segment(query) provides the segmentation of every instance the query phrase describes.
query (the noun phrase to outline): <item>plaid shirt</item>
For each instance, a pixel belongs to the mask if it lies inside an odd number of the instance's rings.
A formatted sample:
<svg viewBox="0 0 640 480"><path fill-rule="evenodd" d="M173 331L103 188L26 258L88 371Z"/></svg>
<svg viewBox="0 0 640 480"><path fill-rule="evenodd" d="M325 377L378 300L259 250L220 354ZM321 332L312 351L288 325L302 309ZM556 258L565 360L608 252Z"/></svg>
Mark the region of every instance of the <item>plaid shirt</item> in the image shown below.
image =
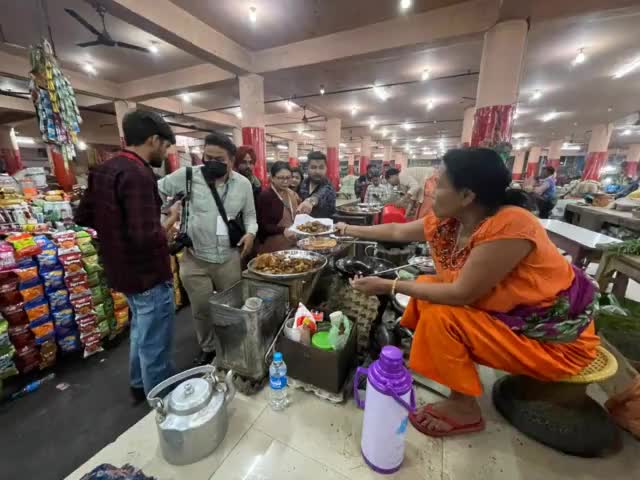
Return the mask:
<svg viewBox="0 0 640 480"><path fill-rule="evenodd" d="M152 288L162 282L172 280L167 237L161 223L161 200L159 195L155 176L149 164L131 152L123 152L93 169L89 176L88 189L77 210L75 221L80 225L91 227L97 231L100 242L100 250L109 286L126 294L141 293Z"/></svg>
<svg viewBox="0 0 640 480"><path fill-rule="evenodd" d="M326 179L311 192L310 178L308 177L301 182L299 195L303 201L312 196L317 198L317 203L310 215L315 218L330 218L335 214L336 206L336 192L332 184Z"/></svg>

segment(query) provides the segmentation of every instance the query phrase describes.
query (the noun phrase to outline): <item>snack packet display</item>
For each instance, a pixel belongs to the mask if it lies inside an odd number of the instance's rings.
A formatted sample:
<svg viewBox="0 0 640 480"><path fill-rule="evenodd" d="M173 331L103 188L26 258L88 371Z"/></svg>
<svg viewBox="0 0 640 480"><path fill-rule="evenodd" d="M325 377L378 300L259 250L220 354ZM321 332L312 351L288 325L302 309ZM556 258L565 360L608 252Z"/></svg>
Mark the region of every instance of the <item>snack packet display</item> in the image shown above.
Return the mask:
<svg viewBox="0 0 640 480"><path fill-rule="evenodd" d="M91 255L96 255L97 252L92 242L90 237L89 236L89 241L86 241L83 243L78 242L78 246L83 256L84 257L93 256Z"/></svg>
<svg viewBox="0 0 640 480"><path fill-rule="evenodd" d="M86 293L88 289L88 279L87 274L83 272L73 276L65 277L65 284L69 292L70 297L81 295Z"/></svg>
<svg viewBox="0 0 640 480"><path fill-rule="evenodd" d="M35 321L30 322L29 326L35 338L36 345L40 345L53 338L55 332L53 322L47 317L43 317Z"/></svg>
<svg viewBox="0 0 640 480"><path fill-rule="evenodd" d="M47 272L41 273L42 281L43 279L44 288L47 292L52 291L59 290L65 288L64 275L63 269L59 268Z"/></svg>
<svg viewBox="0 0 640 480"><path fill-rule="evenodd" d="M26 347L35 346L35 339L33 334L29 328L28 324L23 325L11 326L8 327L8 334L12 344L16 349L20 349Z"/></svg>
<svg viewBox="0 0 640 480"><path fill-rule="evenodd" d="M11 350L13 346L10 340L8 331L9 327L7 320L0 320L0 355L6 353Z"/></svg>
<svg viewBox="0 0 640 480"><path fill-rule="evenodd" d="M86 290L85 293L70 298L70 302L73 308L76 317L82 317L93 313L93 304L90 290Z"/></svg>
<svg viewBox="0 0 640 480"><path fill-rule="evenodd" d="M87 280L89 288L93 288L101 284L101 276L99 271L95 271L95 272L88 274L88 278Z"/></svg>
<svg viewBox="0 0 640 480"><path fill-rule="evenodd" d="M5 319L7 320L10 325L23 325L28 323L28 318L23 308L23 302L13 304L0 307L0 311Z"/></svg>
<svg viewBox="0 0 640 480"><path fill-rule="evenodd" d="M114 310L116 310L129 307L128 306L128 305L126 297L123 293L114 291L113 292L112 290L111 295L113 302L113 306Z"/></svg>
<svg viewBox="0 0 640 480"><path fill-rule="evenodd" d="M38 280L34 280L27 283L20 284L19 291L24 302L29 302L44 297L44 290L42 284Z"/></svg>
<svg viewBox="0 0 640 480"><path fill-rule="evenodd" d="M73 248L76 244L76 239L75 232L71 231L67 231L63 232L53 233L53 240L60 249L68 249Z"/></svg>
<svg viewBox="0 0 640 480"><path fill-rule="evenodd" d="M16 261L13 247L8 243L4 241L0 241L0 271L10 271L16 267Z"/></svg>
<svg viewBox="0 0 640 480"><path fill-rule="evenodd" d="M24 303L24 310L30 323L31 322L42 319L44 317L49 318L49 305L45 298L41 298L33 301Z"/></svg>
<svg viewBox="0 0 640 480"><path fill-rule="evenodd" d="M0 354L0 381L7 378L18 374L18 370L13 360L15 350L12 345L11 347L6 353Z"/></svg>
<svg viewBox="0 0 640 480"><path fill-rule="evenodd" d="M18 277L12 273L11 276L5 277L0 280L0 305L4 306L8 306L22 302L22 297L18 289Z"/></svg>
<svg viewBox="0 0 640 480"><path fill-rule="evenodd" d="M101 264L100 266L99 260L97 255L93 255L88 257L84 257L82 261L84 269L88 274L99 272L103 270Z"/></svg>
<svg viewBox="0 0 640 480"><path fill-rule="evenodd" d="M56 245L47 238L43 236L40 236L35 238L42 251L36 257L40 274L59 268L60 266L58 259L58 251Z"/></svg>
<svg viewBox="0 0 640 480"><path fill-rule="evenodd" d="M82 259L82 255L78 247L74 247L66 250L60 249L58 253L58 257L60 262L64 268L65 275L69 276L83 272L84 272Z"/></svg>
<svg viewBox="0 0 640 480"><path fill-rule="evenodd" d="M129 313L128 308L121 308L123 309L118 309L114 311L115 325L115 330L118 332L122 331L128 325L129 321Z"/></svg>
<svg viewBox="0 0 640 480"><path fill-rule="evenodd" d="M57 290L48 292L47 294L50 306L53 312L64 309L69 307L70 308L68 291L63 288Z"/></svg>
<svg viewBox="0 0 640 480"><path fill-rule="evenodd" d="M100 333L96 330L94 333L87 336L82 339L84 350L84 359L92 355L103 351L102 344L101 345L102 339Z"/></svg>
<svg viewBox="0 0 640 480"><path fill-rule="evenodd" d="M33 346L20 349L16 349L16 353L14 359L15 364L17 368L21 374L25 374L30 372L39 368L40 361L40 357L39 350Z"/></svg>
<svg viewBox="0 0 640 480"><path fill-rule="evenodd" d="M74 329L62 329L58 330L56 327L56 340L59 348L61 352L66 353L71 353L76 351L80 349L81 345L79 340L77 331Z"/></svg>
<svg viewBox="0 0 640 480"><path fill-rule="evenodd" d="M76 324L74 320L75 316L73 310L70 308L60 309L51 313L56 329L60 327L68 328L75 327Z"/></svg>
<svg viewBox="0 0 640 480"><path fill-rule="evenodd" d="M6 241L12 245L15 251L15 259L27 258L38 254L42 251L35 242L32 235L25 233L18 233L7 237Z"/></svg>
<svg viewBox="0 0 640 480"><path fill-rule="evenodd" d="M32 263L28 266L17 268L14 270L17 276L20 283L28 282L38 278L38 268L35 262L30 262Z"/></svg>
<svg viewBox="0 0 640 480"><path fill-rule="evenodd" d="M99 285L90 289L92 297L92 300L94 305L98 305L103 303L106 297L106 293L104 288L103 287Z"/></svg>
<svg viewBox="0 0 640 480"><path fill-rule="evenodd" d="M53 338L43 343L40 347L40 359L39 368L42 370L50 367L54 365L56 361L57 348L55 340Z"/></svg>

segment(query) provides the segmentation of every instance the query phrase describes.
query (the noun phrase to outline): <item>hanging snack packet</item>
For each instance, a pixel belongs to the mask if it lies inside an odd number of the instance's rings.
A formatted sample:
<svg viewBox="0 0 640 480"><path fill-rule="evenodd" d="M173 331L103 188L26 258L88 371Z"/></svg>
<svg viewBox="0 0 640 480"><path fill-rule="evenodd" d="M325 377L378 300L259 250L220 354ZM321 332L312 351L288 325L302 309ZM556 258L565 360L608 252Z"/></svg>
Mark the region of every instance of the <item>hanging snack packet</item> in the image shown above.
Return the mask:
<svg viewBox="0 0 640 480"><path fill-rule="evenodd" d="M11 235L6 239L13 247L15 251L15 258L18 259L30 257L38 254L42 251L35 242L32 236L27 233L19 233L17 234Z"/></svg>
<svg viewBox="0 0 640 480"><path fill-rule="evenodd" d="M98 305L103 303L105 299L105 294L106 296L105 289L101 286L100 285L90 289L91 290L92 300L94 305Z"/></svg>
<svg viewBox="0 0 640 480"><path fill-rule="evenodd" d="M34 346L35 344L35 339L32 332L29 328L28 324L24 324L26 325L9 326L8 331L9 338L16 349L20 349L25 347Z"/></svg>
<svg viewBox="0 0 640 480"><path fill-rule="evenodd" d="M0 381L7 378L19 374L13 359L16 350L12 347L7 353L0 355Z"/></svg>
<svg viewBox="0 0 640 480"><path fill-rule="evenodd" d="M35 262L31 262L31 264L27 266L18 268L15 269L15 272L18 277L20 283L24 283L38 278L38 268Z"/></svg>
<svg viewBox="0 0 640 480"><path fill-rule="evenodd" d="M52 292L48 292L48 298L49 302L52 312L70 307L69 300L69 295L66 289L63 288Z"/></svg>
<svg viewBox="0 0 640 480"><path fill-rule="evenodd" d="M4 306L8 306L16 304L22 302L22 297L18 289L18 276L13 274L9 277L5 277L0 280L0 305Z"/></svg>
<svg viewBox="0 0 640 480"><path fill-rule="evenodd" d="M32 281L20 284L19 291L22 297L22 301L29 302L44 297L44 290L42 284L37 280L32 280Z"/></svg>
<svg viewBox="0 0 640 480"><path fill-rule="evenodd" d="M88 283L88 279L87 274L83 272L76 275L65 278L65 284L69 292L70 297L72 297L85 294L89 288Z"/></svg>
<svg viewBox="0 0 640 480"><path fill-rule="evenodd" d="M44 287L47 292L54 291L65 288L64 275L63 269L59 268L57 269L42 273L41 275L44 285Z"/></svg>
<svg viewBox="0 0 640 480"><path fill-rule="evenodd" d="M129 321L129 312L128 308L122 308L114 311L114 316L116 324L116 330L119 332L123 330L128 325Z"/></svg>
<svg viewBox="0 0 640 480"><path fill-rule="evenodd" d="M83 268L82 255L80 251L76 246L71 249L65 250L61 249L59 250L58 257L60 262L64 268L65 275L70 276L79 273L84 272Z"/></svg>
<svg viewBox="0 0 640 480"><path fill-rule="evenodd" d="M126 297L123 293L114 291L112 291L111 294L113 301L113 306L114 310L120 309L124 308L129 306L128 305Z"/></svg>
<svg viewBox="0 0 640 480"><path fill-rule="evenodd" d="M88 274L88 286L91 288L95 287L101 284L101 277L100 272L97 271L92 273Z"/></svg>
<svg viewBox="0 0 640 480"><path fill-rule="evenodd" d="M101 337L104 338L106 337L110 334L110 330L109 325L107 321L97 322L97 329Z"/></svg>
<svg viewBox="0 0 640 480"><path fill-rule="evenodd" d="M49 305L45 298L41 298L33 301L24 303L24 310L30 323L31 322L42 319L44 317L49 318Z"/></svg>
<svg viewBox="0 0 640 480"><path fill-rule="evenodd" d="M43 251L35 257L38 263L40 273L47 272L60 267L58 260L57 248L55 244L45 237L41 236L35 238ZM45 239L43 240L37 240L39 239Z"/></svg>
<svg viewBox="0 0 640 480"><path fill-rule="evenodd" d="M98 255L91 255L93 256L85 257L82 262L85 270L89 274L102 271L102 267L99 262Z"/></svg>
<svg viewBox="0 0 640 480"><path fill-rule="evenodd" d="M10 325L23 325L28 323L28 318L23 308L23 303L22 302L18 303L4 306L0 306L0 311L5 319L7 320Z"/></svg>
<svg viewBox="0 0 640 480"><path fill-rule="evenodd" d="M21 349L17 349L16 353L14 358L16 366L21 374L25 374L30 372L38 368L40 361L40 355L38 349L34 347L26 347Z"/></svg>
<svg viewBox="0 0 640 480"><path fill-rule="evenodd" d="M58 311L53 311L51 315L53 319L56 328L61 327L69 328L76 326L74 319L75 318L73 310L70 308L66 308Z"/></svg>
<svg viewBox="0 0 640 480"><path fill-rule="evenodd" d="M8 331L9 327L7 320L0 320L0 354L4 354L8 352L13 346L10 340Z"/></svg>
<svg viewBox="0 0 640 480"><path fill-rule="evenodd" d="M93 312L93 306L91 294L90 290L85 290L87 291L83 294L70 298L70 302L74 310L75 316L80 317L94 313Z"/></svg>
<svg viewBox="0 0 640 480"><path fill-rule="evenodd" d="M81 340L84 342L84 338L96 332L97 328L96 316L94 314L90 314L82 317L76 317L76 321L80 335Z"/></svg>
<svg viewBox="0 0 640 480"><path fill-rule="evenodd" d="M62 329L60 330L56 329L56 339L58 346L63 353L71 353L76 351L80 349L80 343L76 329Z"/></svg>
<svg viewBox="0 0 640 480"><path fill-rule="evenodd" d="M76 245L76 241L75 232L71 231L64 231L66 232L53 233L53 239L54 241L60 249L68 249L72 248Z"/></svg>
<svg viewBox="0 0 640 480"><path fill-rule="evenodd" d="M47 341L53 337L55 332L53 323L48 317L43 317L35 321L30 322L29 326L35 338L35 343L39 345Z"/></svg>
<svg viewBox="0 0 640 480"><path fill-rule="evenodd" d="M54 365L56 360L57 348L56 343L53 337L51 339L43 343L40 347L40 359L39 368L42 370L50 367Z"/></svg>
<svg viewBox="0 0 640 480"><path fill-rule="evenodd" d="M8 271L14 269L16 266L16 262L13 247L8 243L4 241L0 241L0 271Z"/></svg>
<svg viewBox="0 0 640 480"><path fill-rule="evenodd" d="M106 304L102 303L94 306L94 310L96 314L98 322L102 322L106 320L107 320L107 315L105 311L105 305Z"/></svg>
<svg viewBox="0 0 640 480"><path fill-rule="evenodd" d="M83 356L86 358L92 355L103 351L102 344L102 339L98 331L90 335L85 337L82 341L84 346L84 352Z"/></svg>

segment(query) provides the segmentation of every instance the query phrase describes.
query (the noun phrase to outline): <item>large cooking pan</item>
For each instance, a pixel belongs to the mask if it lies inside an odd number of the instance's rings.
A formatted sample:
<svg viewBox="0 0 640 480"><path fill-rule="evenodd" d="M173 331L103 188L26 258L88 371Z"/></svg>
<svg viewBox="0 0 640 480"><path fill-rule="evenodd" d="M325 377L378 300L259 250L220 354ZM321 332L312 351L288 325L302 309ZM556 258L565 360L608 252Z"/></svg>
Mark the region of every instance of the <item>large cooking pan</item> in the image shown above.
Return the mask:
<svg viewBox="0 0 640 480"><path fill-rule="evenodd" d="M379 272L395 268L394 264L387 260L375 257L368 256L360 257L347 256L336 260L335 267L342 276L348 279L355 277L357 275L374 275ZM392 279L396 277L396 271L382 274L382 278Z"/></svg>

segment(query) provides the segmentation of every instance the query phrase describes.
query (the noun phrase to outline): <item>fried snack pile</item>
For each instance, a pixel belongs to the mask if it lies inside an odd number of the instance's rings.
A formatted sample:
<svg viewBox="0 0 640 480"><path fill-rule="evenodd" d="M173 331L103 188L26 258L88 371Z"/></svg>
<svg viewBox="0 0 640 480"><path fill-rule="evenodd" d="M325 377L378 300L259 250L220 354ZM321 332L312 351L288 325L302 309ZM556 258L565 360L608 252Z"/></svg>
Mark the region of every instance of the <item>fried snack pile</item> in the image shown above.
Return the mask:
<svg viewBox="0 0 640 480"><path fill-rule="evenodd" d="M304 248L308 250L328 250L333 248L337 246L337 242L336 239L315 237L316 238L310 238L304 242Z"/></svg>
<svg viewBox="0 0 640 480"><path fill-rule="evenodd" d="M323 233L329 231L330 227L320 222L316 221L312 221L298 226L297 229L302 232L307 233L314 234Z"/></svg>
<svg viewBox="0 0 640 480"><path fill-rule="evenodd" d="M259 272L271 274L293 274L304 273L311 270L317 266L317 261L309 259L299 258L291 258L275 254L261 254L256 259L254 267Z"/></svg>

